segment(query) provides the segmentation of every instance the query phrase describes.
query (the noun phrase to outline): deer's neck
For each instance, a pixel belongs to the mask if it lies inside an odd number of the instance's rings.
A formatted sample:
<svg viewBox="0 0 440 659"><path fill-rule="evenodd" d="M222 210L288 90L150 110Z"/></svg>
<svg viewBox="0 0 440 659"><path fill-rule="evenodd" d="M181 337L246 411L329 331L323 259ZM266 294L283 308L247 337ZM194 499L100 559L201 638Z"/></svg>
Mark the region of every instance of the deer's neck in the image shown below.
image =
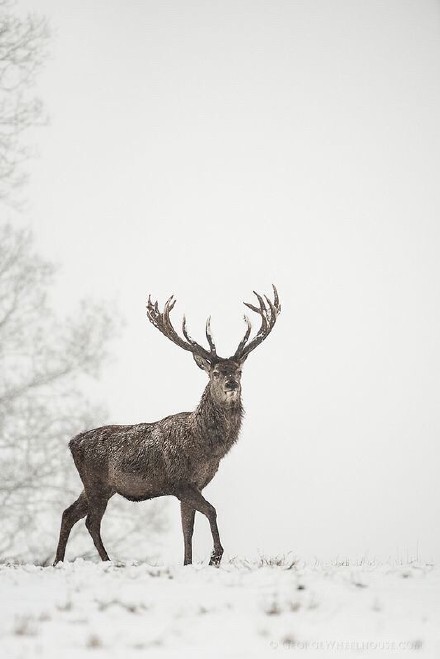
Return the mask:
<svg viewBox="0 0 440 659"><path fill-rule="evenodd" d="M238 438L244 411L242 406L241 397L232 403L222 404L214 400L208 384L205 390L198 406L194 413L199 436L203 442L212 445L213 449L225 449L223 454L227 452Z"/></svg>

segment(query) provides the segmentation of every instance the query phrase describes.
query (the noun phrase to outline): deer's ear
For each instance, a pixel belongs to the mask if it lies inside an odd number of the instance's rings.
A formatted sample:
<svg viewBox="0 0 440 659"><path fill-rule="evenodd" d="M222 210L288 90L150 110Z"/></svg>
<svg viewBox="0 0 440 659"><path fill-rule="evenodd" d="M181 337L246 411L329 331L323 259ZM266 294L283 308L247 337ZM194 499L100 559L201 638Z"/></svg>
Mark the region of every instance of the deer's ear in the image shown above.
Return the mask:
<svg viewBox="0 0 440 659"><path fill-rule="evenodd" d="M208 360L207 360L200 356L196 354L193 354L193 357L197 365L203 370L208 373L210 372L211 365Z"/></svg>

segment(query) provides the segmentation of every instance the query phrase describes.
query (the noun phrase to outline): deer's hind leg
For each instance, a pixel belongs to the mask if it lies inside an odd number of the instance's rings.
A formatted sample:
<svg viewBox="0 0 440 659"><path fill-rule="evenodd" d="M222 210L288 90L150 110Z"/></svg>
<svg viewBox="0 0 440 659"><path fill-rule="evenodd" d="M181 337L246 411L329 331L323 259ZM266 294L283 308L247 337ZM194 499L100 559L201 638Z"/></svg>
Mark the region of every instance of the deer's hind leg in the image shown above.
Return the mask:
<svg viewBox="0 0 440 659"><path fill-rule="evenodd" d="M83 491L75 502L63 512L59 539L54 566L59 562L64 560L66 547L71 530L75 523L79 521L81 518L85 517L88 511L88 501L85 492Z"/></svg>
<svg viewBox="0 0 440 659"><path fill-rule="evenodd" d="M100 531L102 518L107 507L108 501L115 492L109 488L105 488L95 489L91 492L89 488L86 488L87 496L89 502L87 515L85 524L92 538L100 557L104 561L109 561L110 559L103 544Z"/></svg>

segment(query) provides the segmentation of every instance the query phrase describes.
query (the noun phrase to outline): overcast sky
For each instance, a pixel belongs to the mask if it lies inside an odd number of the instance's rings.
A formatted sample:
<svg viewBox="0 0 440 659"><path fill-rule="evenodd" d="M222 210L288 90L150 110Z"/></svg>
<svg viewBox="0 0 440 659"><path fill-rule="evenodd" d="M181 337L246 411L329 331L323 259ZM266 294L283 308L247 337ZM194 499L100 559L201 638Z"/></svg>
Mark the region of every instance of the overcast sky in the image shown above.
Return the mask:
<svg viewBox="0 0 440 659"><path fill-rule="evenodd" d="M188 355L169 342L146 321L145 301L149 291L161 301L173 293L177 296L176 319L185 311L192 334L202 339L204 319L210 314L219 354L232 354L243 333L242 300L250 300L253 289L266 292L276 282L284 309L272 334L247 360L243 384L246 415L240 442L228 455L205 495L217 507L223 543L229 555L288 552L304 557L389 556L438 558L440 550L439 407L440 390L439 225L440 8L435 0L236 0L232 1L20 0L20 8L47 14L53 33L52 53L38 87L51 116L51 126L39 134L40 158L32 166L31 215L41 251L62 266L55 298L61 309L89 294L110 300L126 323L122 339L114 344L115 362L96 385L114 423L148 421L195 407L207 379ZM206 519L197 523L195 556L204 557L210 544ZM169 552L178 560L182 552L177 501L170 504L175 534Z"/></svg>

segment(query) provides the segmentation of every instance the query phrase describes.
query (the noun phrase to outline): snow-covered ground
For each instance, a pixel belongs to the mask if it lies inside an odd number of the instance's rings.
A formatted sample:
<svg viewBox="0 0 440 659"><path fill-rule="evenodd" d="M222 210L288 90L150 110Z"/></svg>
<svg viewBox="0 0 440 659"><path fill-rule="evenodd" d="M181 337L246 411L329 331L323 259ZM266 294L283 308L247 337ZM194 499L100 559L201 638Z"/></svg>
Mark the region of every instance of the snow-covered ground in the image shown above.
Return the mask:
<svg viewBox="0 0 440 659"><path fill-rule="evenodd" d="M299 656L307 659L333 657L440 657L440 568L416 562L410 564L314 565L283 560L240 561L224 562L219 569L203 565L162 567L88 562L81 560L52 567L1 565L0 570L0 655L1 659L103 657L230 657Z"/></svg>

